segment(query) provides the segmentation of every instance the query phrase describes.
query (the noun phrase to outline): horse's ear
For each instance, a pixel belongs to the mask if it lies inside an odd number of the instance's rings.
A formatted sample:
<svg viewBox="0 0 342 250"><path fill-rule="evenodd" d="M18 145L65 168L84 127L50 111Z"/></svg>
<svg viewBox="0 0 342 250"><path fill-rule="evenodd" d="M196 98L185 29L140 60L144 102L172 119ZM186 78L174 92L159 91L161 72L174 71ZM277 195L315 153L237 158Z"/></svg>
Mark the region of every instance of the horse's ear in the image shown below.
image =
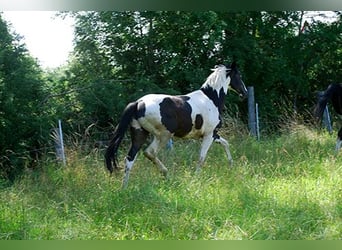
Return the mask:
<svg viewBox="0 0 342 250"><path fill-rule="evenodd" d="M233 69L237 68L237 65L235 61L233 61L230 67Z"/></svg>

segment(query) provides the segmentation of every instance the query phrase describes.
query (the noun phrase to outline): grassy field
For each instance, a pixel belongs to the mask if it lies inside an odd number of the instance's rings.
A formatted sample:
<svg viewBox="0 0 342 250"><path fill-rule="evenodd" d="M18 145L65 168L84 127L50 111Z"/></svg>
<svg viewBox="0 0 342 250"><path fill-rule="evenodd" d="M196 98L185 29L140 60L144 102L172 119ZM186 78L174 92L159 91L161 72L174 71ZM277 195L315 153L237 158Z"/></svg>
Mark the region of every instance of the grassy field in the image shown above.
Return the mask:
<svg viewBox="0 0 342 250"><path fill-rule="evenodd" d="M315 131L302 126L298 126L280 135L257 142L246 135L240 134L228 136L234 161L233 168L228 168L228 163L223 150L219 145L213 145L209 152L207 160L202 172L198 175L193 174L198 156L199 144L194 141L176 141L173 149L161 154L161 159L169 167L169 177L165 180L150 162L140 155L132 172L128 188L124 190L120 190L122 175L110 177L104 169L102 153L94 152L87 155L72 149L68 150L68 163L66 168L48 160L44 161L39 171L28 172L23 178L10 187L0 186L0 239L342 239L342 153L336 154L334 150L335 136Z"/></svg>

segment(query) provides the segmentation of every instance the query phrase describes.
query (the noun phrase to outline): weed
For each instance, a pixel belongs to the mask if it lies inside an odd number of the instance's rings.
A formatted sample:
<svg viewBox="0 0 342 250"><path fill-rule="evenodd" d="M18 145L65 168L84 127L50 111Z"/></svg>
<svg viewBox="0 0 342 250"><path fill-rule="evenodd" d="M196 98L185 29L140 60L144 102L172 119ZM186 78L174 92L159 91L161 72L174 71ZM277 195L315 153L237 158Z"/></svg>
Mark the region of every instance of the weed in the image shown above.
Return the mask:
<svg viewBox="0 0 342 250"><path fill-rule="evenodd" d="M194 172L199 150L199 143L194 141L175 141L174 148L161 154L160 158L170 170L167 180L163 178L156 167L140 154L133 170L128 188L121 191L121 182L122 174L110 177L104 168L102 154L96 151L86 155L74 149L68 149L68 164L64 167L47 160L41 163L39 170L27 174L11 186L0 184L0 239L7 239L341 239L342 219L342 157L333 151L334 139L329 134L315 131L304 126L296 126L277 137L270 137L259 142L243 133L228 135L232 153L235 160L234 166L230 169L223 149L218 145L212 145L202 172L198 176ZM127 148L122 147L121 157Z"/></svg>

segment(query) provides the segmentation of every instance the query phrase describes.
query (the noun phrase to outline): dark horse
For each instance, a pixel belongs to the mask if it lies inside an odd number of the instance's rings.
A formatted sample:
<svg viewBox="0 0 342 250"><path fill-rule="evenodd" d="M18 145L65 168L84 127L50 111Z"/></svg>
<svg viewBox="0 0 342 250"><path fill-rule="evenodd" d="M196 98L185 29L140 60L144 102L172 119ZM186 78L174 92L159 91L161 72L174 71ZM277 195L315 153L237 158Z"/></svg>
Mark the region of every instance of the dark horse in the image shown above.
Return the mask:
<svg viewBox="0 0 342 250"><path fill-rule="evenodd" d="M105 159L108 170L112 173L114 169L118 169L117 156L118 148L124 136L126 130L130 127L131 139L131 146L126 158L125 171L125 175L123 181L123 187L127 186L129 175L132 168L138 152L146 141L149 134L153 134L153 141L144 152L145 156L158 166L163 174L167 175L167 169L164 165L157 157L158 150L170 140L173 136L181 138L193 138L202 139L199 163L196 170L199 171L204 162L208 151L213 141L218 142L224 146L229 161L232 163L232 159L227 141L218 135L218 130L221 125L221 114L223 109L225 96L230 86L235 91L242 97L246 97L247 91L236 64L232 63L230 66L220 65L215 67L205 82L200 89L184 95L176 96L157 94L149 94L142 97L136 101L129 103L123 112L121 119L114 132L114 136L109 145L105 154Z"/></svg>
<svg viewBox="0 0 342 250"><path fill-rule="evenodd" d="M321 94L320 95L317 104L315 108L315 116L319 119L321 119L323 115L324 110L329 100L331 100L334 110L340 115L342 115L342 84L332 84L328 86L328 88ZM342 126L338 132L338 136L336 144L336 151L340 150L342 143Z"/></svg>

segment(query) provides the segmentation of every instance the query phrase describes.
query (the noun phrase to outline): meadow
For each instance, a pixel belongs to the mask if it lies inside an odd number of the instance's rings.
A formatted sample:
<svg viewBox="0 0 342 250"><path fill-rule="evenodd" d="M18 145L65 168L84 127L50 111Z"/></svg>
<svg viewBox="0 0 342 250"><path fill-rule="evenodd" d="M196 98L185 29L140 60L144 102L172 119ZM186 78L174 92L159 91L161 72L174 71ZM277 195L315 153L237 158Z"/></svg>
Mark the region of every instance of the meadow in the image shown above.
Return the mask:
<svg viewBox="0 0 342 250"><path fill-rule="evenodd" d="M254 239L342 239L342 153L334 152L335 136L322 131L298 125L284 131L276 136L263 137L259 142L245 133L235 133L224 136L229 140L235 164L230 168L223 149L220 145L213 145L201 173L195 174L195 168L198 157L199 143L195 141L185 141L175 140L174 147L160 154L161 159L169 169L169 176L165 180L160 174L157 168L140 154L131 175L130 181L127 189L121 190L122 173L110 177L105 170L102 151L93 151L86 154L76 147L68 149L66 167L48 158L42 161L38 170L29 171L12 185L0 184L0 239L226 239ZM122 147L120 158L122 163L127 147Z"/></svg>

